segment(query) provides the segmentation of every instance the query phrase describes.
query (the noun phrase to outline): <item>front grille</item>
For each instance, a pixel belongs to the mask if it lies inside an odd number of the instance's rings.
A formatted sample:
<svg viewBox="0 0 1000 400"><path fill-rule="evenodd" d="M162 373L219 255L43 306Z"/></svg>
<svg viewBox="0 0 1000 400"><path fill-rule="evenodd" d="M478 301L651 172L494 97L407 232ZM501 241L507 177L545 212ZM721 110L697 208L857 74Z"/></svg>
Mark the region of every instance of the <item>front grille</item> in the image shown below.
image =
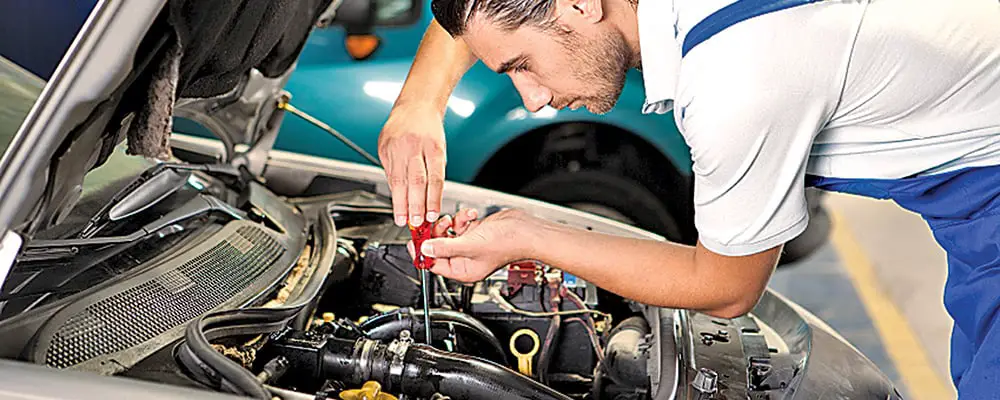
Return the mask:
<svg viewBox="0 0 1000 400"><path fill-rule="evenodd" d="M87 306L75 315L68 317L55 332L45 355L45 363L52 367L65 368L98 356L110 354L136 346L219 306L250 285L269 266L278 260L285 252L280 243L258 226L242 226L223 240L200 255L176 268L155 276L140 284Z"/></svg>

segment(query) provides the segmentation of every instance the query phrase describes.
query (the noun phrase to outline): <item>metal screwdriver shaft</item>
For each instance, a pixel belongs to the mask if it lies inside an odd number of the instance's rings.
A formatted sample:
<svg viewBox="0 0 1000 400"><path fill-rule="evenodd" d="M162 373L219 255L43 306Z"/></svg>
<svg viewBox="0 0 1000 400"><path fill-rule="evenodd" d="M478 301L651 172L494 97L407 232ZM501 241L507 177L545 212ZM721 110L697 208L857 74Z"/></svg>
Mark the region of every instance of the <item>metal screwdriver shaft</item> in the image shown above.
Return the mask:
<svg viewBox="0 0 1000 400"><path fill-rule="evenodd" d="M281 105L286 110L327 132L340 140L374 165L380 166L379 160L354 143L342 134L323 122L286 102ZM432 260L427 260L422 254L418 254L414 262L421 275L421 288L423 299L423 312L425 328L425 342L431 346L430 294L428 289L430 282L430 274L428 270L433 263ZM420 244L429 237L429 223L425 223L419 227L410 226L411 232L416 248L420 250Z"/></svg>
<svg viewBox="0 0 1000 400"><path fill-rule="evenodd" d="M421 288L423 300L423 313L425 329L425 341L428 345L432 345L432 334L430 314L431 300L430 286L431 280L429 269L433 266L433 259L425 256L420 250L424 241L431 238L432 223L424 221L420 226L409 225L411 236L414 246L415 251L414 258L414 265L416 269L420 271L421 281Z"/></svg>
<svg viewBox="0 0 1000 400"><path fill-rule="evenodd" d="M430 307L430 292L428 288L430 284L430 272L426 269L420 269L421 281L421 287L423 298L423 313L425 329L425 341L428 345L432 345L432 335L430 313L429 311Z"/></svg>

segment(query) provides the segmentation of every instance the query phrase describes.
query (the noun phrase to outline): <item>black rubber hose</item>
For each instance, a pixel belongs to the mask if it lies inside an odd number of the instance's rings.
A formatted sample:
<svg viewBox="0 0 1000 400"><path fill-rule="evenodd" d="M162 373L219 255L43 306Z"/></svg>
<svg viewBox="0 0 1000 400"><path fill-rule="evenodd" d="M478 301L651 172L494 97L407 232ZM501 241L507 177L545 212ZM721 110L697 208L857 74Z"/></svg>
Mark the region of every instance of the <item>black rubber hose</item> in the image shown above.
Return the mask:
<svg viewBox="0 0 1000 400"><path fill-rule="evenodd" d="M474 287L467 285L462 285L460 289L460 311L465 312L471 309L472 298L474 293Z"/></svg>
<svg viewBox="0 0 1000 400"><path fill-rule="evenodd" d="M243 310L236 312L211 315L197 320L188 326L185 337L180 349L182 362L192 371L199 369L218 380L220 385L233 392L258 399L271 399L270 395L251 372L222 355L211 346L209 336L221 336L245 334L260 329L275 329L276 321L287 322L294 314L291 310L275 313L260 313L249 310ZM229 332L218 332L228 327Z"/></svg>
<svg viewBox="0 0 1000 400"><path fill-rule="evenodd" d="M480 335L478 330L469 325L460 322L432 320L432 334L433 340L437 340L443 336L447 336L449 326L454 327L458 333L469 333L475 338L477 343L487 343L486 350L476 349L485 352L484 357L493 361L504 363L506 362L506 355L501 348L497 347L496 343L492 343L488 338ZM376 340L389 340L399 337L399 334L393 332L400 332L403 330L409 330L415 332L412 328L414 327L413 323L406 321L394 321L388 324L380 326L378 330L373 330L372 335L367 337ZM415 325L422 328L422 321Z"/></svg>
<svg viewBox="0 0 1000 400"><path fill-rule="evenodd" d="M375 316L367 320L359 326L363 331L367 331L393 320L399 320L411 318L418 319L422 325L422 315L411 308L400 308L398 309ZM430 309L431 319L446 321L457 322L472 326L481 331L483 335L495 337L489 329L478 320L464 313L450 310L438 309Z"/></svg>
<svg viewBox="0 0 1000 400"><path fill-rule="evenodd" d="M470 399L512 400L528 399L549 400L569 400L570 398L517 372L494 363L459 354L442 351L428 346L414 345L406 353L402 375L398 380L400 393L420 397L430 397L436 392L453 398Z"/></svg>
<svg viewBox="0 0 1000 400"><path fill-rule="evenodd" d="M637 387L646 385L648 381L646 353L641 349L641 345L650 332L650 328L646 320L639 315L625 320L613 329L609 337L608 343L605 349L605 356L601 368L606 376L616 383L622 385Z"/></svg>
<svg viewBox="0 0 1000 400"><path fill-rule="evenodd" d="M301 294L282 307L228 310L204 315L189 324L185 332L185 340L178 346L178 360L203 383L215 386L226 391L260 399L271 399L271 395L250 371L222 355L211 346L210 340L226 337L275 332L305 310L307 306L316 298L328 275L330 266L337 264L337 245L327 245L319 255L314 277L307 282ZM321 219L321 223L332 229L332 222ZM328 238L336 239L334 234Z"/></svg>
<svg viewBox="0 0 1000 400"><path fill-rule="evenodd" d="M415 332L423 327L423 315L409 308L402 308L373 317L367 320L358 327L368 338L378 340L389 340L397 338L402 330L409 330ZM457 327L473 333L480 339L488 344L496 357L495 361L505 361L506 354L498 338L480 321L464 313L449 310L435 309L430 311L432 322L432 327L442 326L451 323Z"/></svg>
<svg viewBox="0 0 1000 400"><path fill-rule="evenodd" d="M226 337L247 335L272 332L279 330L302 309L302 304L292 307L268 309L253 309L233 310L209 314L197 319L187 327L184 341L178 346L178 360L204 384L215 383L216 387L234 393L265 400L270 399L270 394L249 370L227 358L212 347L210 340ZM209 378L207 382L203 378Z"/></svg>
<svg viewBox="0 0 1000 400"><path fill-rule="evenodd" d="M525 399L548 400L570 400L570 398L544 385L499 364L479 358L441 350L422 344L412 344L407 347L404 354L391 350L388 345L362 338L357 341L331 340L327 342L318 360L320 377L340 380L350 385L360 385L369 380L380 382L385 388L386 392L421 398L428 398L437 393L457 399L520 400Z"/></svg>

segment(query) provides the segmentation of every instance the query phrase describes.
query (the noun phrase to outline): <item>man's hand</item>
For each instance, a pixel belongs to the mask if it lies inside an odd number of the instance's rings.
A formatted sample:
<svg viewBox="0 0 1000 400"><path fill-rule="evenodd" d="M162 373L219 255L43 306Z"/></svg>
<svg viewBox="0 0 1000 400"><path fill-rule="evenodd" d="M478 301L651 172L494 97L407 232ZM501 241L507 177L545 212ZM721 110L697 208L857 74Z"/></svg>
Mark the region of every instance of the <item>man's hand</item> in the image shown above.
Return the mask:
<svg viewBox="0 0 1000 400"><path fill-rule="evenodd" d="M424 242L423 254L435 258L433 272L449 278L465 282L481 281L498 268L515 261L530 259L552 265L626 298L655 306L696 310L719 318L732 318L749 312L760 298L780 254L781 246L750 255L734 257L715 254L701 245L690 246L655 240L642 240L593 232L539 219L517 210L506 210L481 220L468 210L463 210L454 217L444 217L435 225L434 238ZM411 256L415 254L411 243L409 247Z"/></svg>
<svg viewBox="0 0 1000 400"><path fill-rule="evenodd" d="M476 220L477 215L475 210L460 210L454 219L445 215L435 226L434 233L436 238L424 242L422 252L425 256L436 258L431 271L442 276L464 282L474 282L484 279L497 269L511 262L528 258L533 254L531 235L525 233L536 231L531 226L536 225L536 220L524 212L517 210L505 210L492 215L482 220ZM415 250L410 242L409 247L412 256ZM454 235L447 233L450 227Z"/></svg>
<svg viewBox="0 0 1000 400"><path fill-rule="evenodd" d="M445 142L442 115L430 107L415 104L410 106L402 106L394 108L379 137L378 152L390 186L393 205L394 221L400 227L408 222L415 226L421 225L425 219L432 222L436 221L440 214L446 162Z"/></svg>
<svg viewBox="0 0 1000 400"><path fill-rule="evenodd" d="M432 21L424 35L406 80L379 138L378 152L390 186L396 225L403 226L408 222L417 227L426 220L434 222L440 216L443 184L445 177L445 138L443 126L444 113L451 93L464 74L477 60L462 40L453 39L436 21Z"/></svg>

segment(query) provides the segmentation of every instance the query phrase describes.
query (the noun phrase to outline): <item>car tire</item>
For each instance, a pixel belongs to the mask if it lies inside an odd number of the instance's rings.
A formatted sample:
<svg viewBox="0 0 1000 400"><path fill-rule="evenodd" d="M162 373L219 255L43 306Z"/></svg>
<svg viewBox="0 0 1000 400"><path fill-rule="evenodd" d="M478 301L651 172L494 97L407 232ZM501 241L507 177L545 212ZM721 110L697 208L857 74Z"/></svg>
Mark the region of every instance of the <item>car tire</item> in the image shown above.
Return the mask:
<svg viewBox="0 0 1000 400"><path fill-rule="evenodd" d="M680 240L681 231L676 219L656 196L639 183L631 179L598 170L582 170L577 172L563 171L543 175L532 180L517 192L521 195L589 212L620 221L663 236L671 240ZM613 212L595 211L601 209L608 210Z"/></svg>

